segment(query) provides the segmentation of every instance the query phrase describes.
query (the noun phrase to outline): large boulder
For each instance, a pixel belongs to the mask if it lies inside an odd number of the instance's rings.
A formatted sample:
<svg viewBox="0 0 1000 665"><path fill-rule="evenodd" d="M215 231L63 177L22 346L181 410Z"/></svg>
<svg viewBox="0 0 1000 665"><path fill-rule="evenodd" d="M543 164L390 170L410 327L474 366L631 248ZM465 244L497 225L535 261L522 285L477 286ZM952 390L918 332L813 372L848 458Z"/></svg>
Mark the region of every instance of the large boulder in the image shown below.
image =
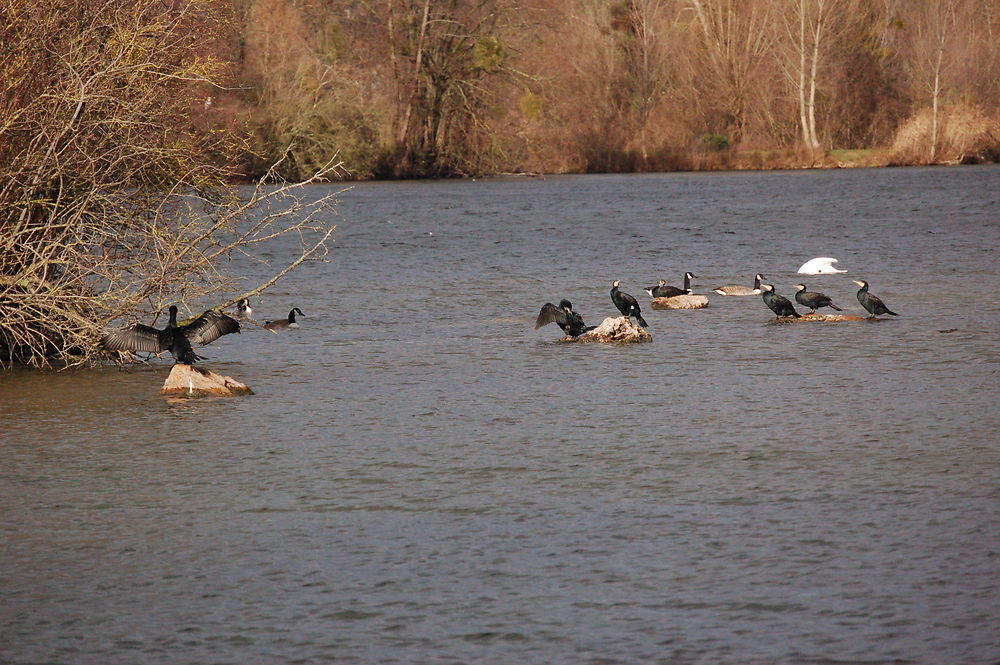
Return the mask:
<svg viewBox="0 0 1000 665"><path fill-rule="evenodd" d="M651 303L652 309L696 309L708 307L709 301L705 295L686 294L675 296L654 298Z"/></svg>
<svg viewBox="0 0 1000 665"><path fill-rule="evenodd" d="M177 363L172 368L160 392L162 395L179 396L201 396L210 395L227 396L250 395L254 392L246 385L230 377L218 374L210 370L181 363Z"/></svg>
<svg viewBox="0 0 1000 665"><path fill-rule="evenodd" d="M643 343L652 341L652 335L629 318L624 317L610 317L603 320L601 324L592 330L574 338L566 338L567 341L590 343Z"/></svg>

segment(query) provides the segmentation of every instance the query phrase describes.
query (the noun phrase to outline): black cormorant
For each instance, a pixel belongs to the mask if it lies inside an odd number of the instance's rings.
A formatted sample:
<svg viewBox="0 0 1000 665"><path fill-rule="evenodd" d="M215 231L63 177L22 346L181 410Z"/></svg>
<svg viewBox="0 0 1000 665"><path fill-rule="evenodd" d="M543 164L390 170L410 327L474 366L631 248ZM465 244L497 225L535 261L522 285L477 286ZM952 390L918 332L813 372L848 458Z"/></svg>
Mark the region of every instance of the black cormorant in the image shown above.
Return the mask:
<svg viewBox="0 0 1000 665"><path fill-rule="evenodd" d="M624 316L629 317L634 315L639 325L643 327L648 327L648 325L641 315L641 311L638 303L634 297L626 293L619 290L620 280L614 280L612 284L612 288L610 292L611 298L616 307Z"/></svg>
<svg viewBox="0 0 1000 665"><path fill-rule="evenodd" d="M666 284L664 280L659 280L658 285L645 288L644 290L653 298L666 297L672 297L680 295L691 294L690 280L696 277L692 272L686 272L684 276L684 286L683 290L673 286Z"/></svg>
<svg viewBox="0 0 1000 665"><path fill-rule="evenodd" d="M143 352L159 354L164 351L169 351L177 362L188 364L204 359L193 351L192 343L206 345L226 334L240 332L240 325L236 320L224 314L209 310L182 327L177 324L177 307L173 305L169 309L169 319L166 328L161 330L141 324L137 324L106 334L101 342L104 347L110 350Z"/></svg>
<svg viewBox="0 0 1000 665"><path fill-rule="evenodd" d="M832 299L824 294L817 292L810 292L805 290L806 286L803 284L798 284L794 286L796 290L795 298L796 302L805 307L808 307L813 311L810 313L815 314L818 308L826 306L837 311L844 311L833 303Z"/></svg>
<svg viewBox="0 0 1000 665"><path fill-rule="evenodd" d="M767 284L761 284L761 293L764 303L775 313L777 317L787 317L802 318L795 310L791 302L786 298L775 293L773 285Z"/></svg>
<svg viewBox="0 0 1000 665"><path fill-rule="evenodd" d="M854 280L854 283L861 287L857 293L857 298L863 308L871 314L868 318L873 319L882 314L886 314L898 316L898 314L889 310L882 300L873 294L869 293L869 284L865 281Z"/></svg>
<svg viewBox="0 0 1000 665"><path fill-rule="evenodd" d="M296 321L296 315L300 316L304 316L303 312L295 306L289 313L287 319L282 319L266 322L263 327L270 330L274 330L288 328L297 328L300 326Z"/></svg>
<svg viewBox="0 0 1000 665"><path fill-rule="evenodd" d="M535 329L550 323L556 323L567 335L576 337L593 328L586 327L581 315L572 309L572 302L563 298L557 306L547 302L541 308L535 323Z"/></svg>
<svg viewBox="0 0 1000 665"><path fill-rule="evenodd" d="M719 295L734 296L743 296L760 294L760 286L761 280L765 279L763 275L758 273L755 276L752 288L741 285L727 285L714 288L713 291Z"/></svg>

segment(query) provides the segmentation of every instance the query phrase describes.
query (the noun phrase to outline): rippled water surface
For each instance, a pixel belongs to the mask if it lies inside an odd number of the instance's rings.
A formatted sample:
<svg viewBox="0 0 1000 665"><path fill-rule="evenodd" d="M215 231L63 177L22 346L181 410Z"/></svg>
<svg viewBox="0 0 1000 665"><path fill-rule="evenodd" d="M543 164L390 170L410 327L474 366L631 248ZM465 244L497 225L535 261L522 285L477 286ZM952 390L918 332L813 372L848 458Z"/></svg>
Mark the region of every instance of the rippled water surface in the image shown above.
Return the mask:
<svg viewBox="0 0 1000 665"><path fill-rule="evenodd" d="M963 168L582 177L357 185L343 194L330 262L308 264L253 305L262 318L282 317L294 304L306 313L301 329L276 336L254 328L206 347L207 366L250 383L257 395L239 399L165 401L156 394L169 364L51 374L9 373L0 378L0 663L319 663L707 663L996 663L1000 658L1000 485L998 360L1000 319L1000 167ZM557 327L532 328L540 304L569 297L590 325L616 313L607 294L614 278L646 305L643 288L661 278L678 285L687 269L712 305L697 311L644 311L654 342L626 347L558 344ZM847 274L804 278L851 314L862 314L851 279L865 279L900 317L875 322L775 325L759 297L722 298L709 291L720 283L750 283L758 270L790 297L799 264L814 256L834 256ZM259 277L267 268L247 263L234 268ZM275 262L286 258L291 248L274 247Z"/></svg>

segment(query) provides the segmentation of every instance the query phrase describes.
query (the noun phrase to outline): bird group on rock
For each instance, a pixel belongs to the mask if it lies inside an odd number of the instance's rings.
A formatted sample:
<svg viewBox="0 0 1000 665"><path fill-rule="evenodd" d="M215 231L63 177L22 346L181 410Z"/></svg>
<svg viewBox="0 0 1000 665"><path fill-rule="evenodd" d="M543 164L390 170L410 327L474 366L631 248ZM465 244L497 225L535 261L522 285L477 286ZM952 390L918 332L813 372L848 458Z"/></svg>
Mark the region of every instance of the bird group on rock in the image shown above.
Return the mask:
<svg viewBox="0 0 1000 665"><path fill-rule="evenodd" d="M138 323L106 333L101 340L101 345L108 351L124 351L159 355L164 352L170 352L175 362L190 365L205 358L194 351L194 345L208 345L226 334L241 333L241 320L273 331L298 326L294 315L305 316L296 306L289 314L289 318L266 322L263 326L253 320L249 299L238 300L233 316L209 309L186 324L177 324L178 307L172 304L168 309L168 321L166 327L161 329Z"/></svg>
<svg viewBox="0 0 1000 665"><path fill-rule="evenodd" d="M794 318L801 318L790 301L776 292L771 284L761 284L761 293L764 303L775 313L777 318L787 317ZM836 311L843 311L843 309L834 304L832 298L822 293L808 291L806 285L801 283L796 285L795 299L798 304L811 309L810 314L815 315L820 307L829 307ZM857 299L864 309L869 312L868 319L873 319L882 314L898 315L890 310L880 298L869 292L869 284L864 281L853 281L861 287L857 293Z"/></svg>
<svg viewBox="0 0 1000 665"><path fill-rule="evenodd" d="M761 295L764 304L779 318L789 318L798 319L803 317L789 299L777 293L773 284L763 283L764 275L756 273L751 287L733 284L716 287L713 291L721 295L732 296ZM548 301L541 307L535 322L536 329L550 323L556 323L567 336L577 337L595 328L586 326L582 317L568 299L562 299L557 306ZM838 312L844 311L826 294L816 291L810 291L804 283L795 284L795 302L810 310L808 316L816 315L820 308L827 307ZM610 293L612 302L622 315L630 319L634 317L640 326L647 329L648 325L642 315L640 305L634 297L620 289L621 281L614 279ZM871 315L866 318L873 319L883 314L898 315L891 311L880 298L869 292L869 284L864 281L854 281L860 288L857 298L862 307ZM691 280L697 276L686 271L683 289L668 285L660 278L658 285L645 288L645 292L652 298L667 298L683 295L692 295Z"/></svg>
<svg viewBox="0 0 1000 665"><path fill-rule="evenodd" d="M567 336L577 337L595 328L595 326L586 326L581 315L573 309L572 303L567 299L562 299L557 307L550 302L546 302L541 308L535 322L535 329L539 328L550 323L556 323ZM637 300L631 295L620 290L620 280L613 280L610 294L612 302L622 315L630 319L634 316L638 324L644 328L649 326L641 314L641 308Z"/></svg>

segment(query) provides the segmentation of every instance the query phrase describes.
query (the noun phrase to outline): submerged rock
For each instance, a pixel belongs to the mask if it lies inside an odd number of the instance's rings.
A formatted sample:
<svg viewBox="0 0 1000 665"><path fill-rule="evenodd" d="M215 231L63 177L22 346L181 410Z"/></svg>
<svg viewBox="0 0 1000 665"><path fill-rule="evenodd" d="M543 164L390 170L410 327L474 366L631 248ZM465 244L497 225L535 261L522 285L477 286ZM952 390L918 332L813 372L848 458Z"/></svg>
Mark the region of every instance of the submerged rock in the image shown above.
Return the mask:
<svg viewBox="0 0 1000 665"><path fill-rule="evenodd" d="M803 314L800 318L790 317L777 317L771 320L771 322L780 323L823 322L861 321L868 320L864 317L849 315L827 314L810 314Z"/></svg>
<svg viewBox="0 0 1000 665"><path fill-rule="evenodd" d="M708 307L709 301L707 297L703 295L687 294L677 296L654 298L651 303L652 309L696 309Z"/></svg>
<svg viewBox="0 0 1000 665"><path fill-rule="evenodd" d="M246 385L230 377L218 374L209 370L185 364L178 363L173 366L160 392L162 395L181 396L202 396L206 395L233 396L254 394L252 390Z"/></svg>
<svg viewBox="0 0 1000 665"><path fill-rule="evenodd" d="M652 341L652 336L648 331L632 321L627 317L610 317L603 320L601 324L592 330L576 338L568 337L564 341L591 343L643 343Z"/></svg>

